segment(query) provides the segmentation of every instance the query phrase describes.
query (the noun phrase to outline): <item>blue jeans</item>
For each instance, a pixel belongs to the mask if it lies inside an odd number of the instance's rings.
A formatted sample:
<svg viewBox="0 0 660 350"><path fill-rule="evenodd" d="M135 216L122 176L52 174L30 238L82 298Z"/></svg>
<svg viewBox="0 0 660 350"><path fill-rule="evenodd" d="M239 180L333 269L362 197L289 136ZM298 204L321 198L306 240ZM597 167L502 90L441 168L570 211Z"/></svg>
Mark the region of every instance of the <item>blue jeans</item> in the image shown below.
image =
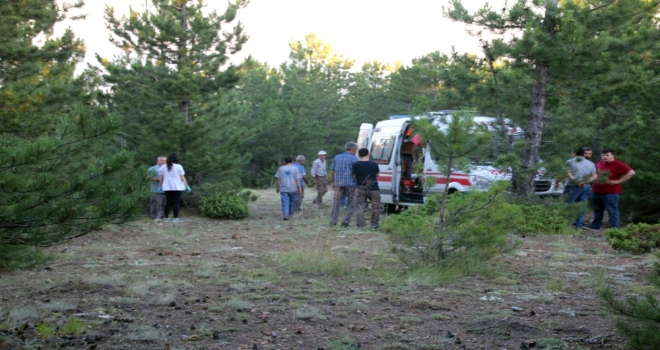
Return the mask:
<svg viewBox="0 0 660 350"><path fill-rule="evenodd" d="M293 217L294 211L297 203L298 193L296 192L280 192L282 208L283 217L288 218Z"/></svg>
<svg viewBox="0 0 660 350"><path fill-rule="evenodd" d="M587 203L588 199L591 192L591 186L586 184L583 188L573 185L567 185L565 188L566 200L567 204L582 203ZM578 229L582 228L584 221L584 212L586 208L584 204L579 204L580 215L576 219L573 225Z"/></svg>
<svg viewBox="0 0 660 350"><path fill-rule="evenodd" d="M596 229L600 229L603 219L605 210L607 210L609 217L609 228L618 228L619 224L619 214L618 205L620 194L606 194L592 193L592 205L594 209L594 219L589 228Z"/></svg>

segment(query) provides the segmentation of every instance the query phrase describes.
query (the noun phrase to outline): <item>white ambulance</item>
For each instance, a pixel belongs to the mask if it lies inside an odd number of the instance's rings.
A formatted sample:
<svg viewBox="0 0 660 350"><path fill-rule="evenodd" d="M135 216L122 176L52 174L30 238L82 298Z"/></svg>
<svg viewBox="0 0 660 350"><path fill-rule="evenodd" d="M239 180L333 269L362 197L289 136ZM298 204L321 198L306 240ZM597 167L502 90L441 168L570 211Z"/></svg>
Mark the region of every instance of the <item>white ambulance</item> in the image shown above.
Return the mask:
<svg viewBox="0 0 660 350"><path fill-rule="evenodd" d="M414 132L411 125L411 118L406 115L395 115L374 125L366 122L361 125L357 143L359 148L366 148L370 150L370 158L379 165L378 185L381 193L381 202L384 211L392 212L398 207L405 207L422 203L429 194L442 193L448 185L450 193L474 190L485 191L497 180L510 180L512 174L506 169L499 169L486 164L473 164L464 172L452 172L448 183L445 175L440 172L429 147L414 151ZM543 178L544 171L540 170L535 181L536 194L542 196L562 195L563 185L557 185L550 179ZM435 125L442 129L447 129L446 118L451 118L451 111L430 112L422 118L432 118ZM497 130L497 118L485 116L474 116L472 121L485 130L493 131ZM523 137L523 130L505 119L508 134L514 139ZM415 161L423 162L423 175L419 177L410 171ZM434 177L435 184L425 191L422 181L428 177Z"/></svg>

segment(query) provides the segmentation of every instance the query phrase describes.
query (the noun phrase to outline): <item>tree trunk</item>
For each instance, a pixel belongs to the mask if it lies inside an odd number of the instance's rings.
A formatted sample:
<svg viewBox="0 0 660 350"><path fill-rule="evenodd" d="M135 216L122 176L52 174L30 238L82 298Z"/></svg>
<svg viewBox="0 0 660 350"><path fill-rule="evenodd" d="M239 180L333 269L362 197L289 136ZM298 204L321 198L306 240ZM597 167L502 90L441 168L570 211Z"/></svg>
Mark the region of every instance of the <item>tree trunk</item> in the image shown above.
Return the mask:
<svg viewBox="0 0 660 350"><path fill-rule="evenodd" d="M187 42L186 37L188 28L187 17L187 2L183 1L180 6L181 17L182 35L178 44L179 48L179 67L186 67L188 63L187 56ZM179 105L180 110L183 114L185 118L186 122L190 123L192 120L190 113L190 106L191 102L188 96L185 96Z"/></svg>
<svg viewBox="0 0 660 350"><path fill-rule="evenodd" d="M525 133L526 148L523 153L521 161L521 168L514 173L512 183L515 193L521 196L532 196L535 192L535 188L536 166L539 161L540 150L544 126L545 108L547 97L547 87L549 80L549 72L550 64L546 61L542 59L537 59L534 74L535 82L533 86L530 106L528 116L528 123ZM558 0L550 0L546 6L546 10L544 18L544 31L551 39L555 38L554 18L557 8Z"/></svg>

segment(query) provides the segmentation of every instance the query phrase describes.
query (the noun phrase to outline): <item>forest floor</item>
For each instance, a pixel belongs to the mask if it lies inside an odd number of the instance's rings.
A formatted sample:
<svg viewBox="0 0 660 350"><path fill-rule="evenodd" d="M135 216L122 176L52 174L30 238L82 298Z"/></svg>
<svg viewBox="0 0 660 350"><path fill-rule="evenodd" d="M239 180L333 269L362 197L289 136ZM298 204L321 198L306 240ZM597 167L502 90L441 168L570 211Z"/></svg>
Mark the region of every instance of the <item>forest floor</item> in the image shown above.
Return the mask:
<svg viewBox="0 0 660 350"><path fill-rule="evenodd" d="M259 190L259 199L250 205L250 218L240 221L221 221L182 214L183 224L159 224L145 218L125 227L96 232L48 250L55 256L45 265L31 270L0 273L0 349L356 349L517 349L531 347L553 349L624 348L624 341L614 333L613 318L596 294L596 287L608 282L617 292L642 294L652 289L644 282L655 258L651 255L631 255L611 250L602 233L577 232L573 235L534 235L518 238L521 244L513 251L494 259L489 275L465 277L434 286L414 277L401 278L402 265L392 251L387 235L382 232L329 226L329 205L318 209L310 203L314 189L305 197L304 211L292 221L282 221L278 196L271 190Z"/></svg>

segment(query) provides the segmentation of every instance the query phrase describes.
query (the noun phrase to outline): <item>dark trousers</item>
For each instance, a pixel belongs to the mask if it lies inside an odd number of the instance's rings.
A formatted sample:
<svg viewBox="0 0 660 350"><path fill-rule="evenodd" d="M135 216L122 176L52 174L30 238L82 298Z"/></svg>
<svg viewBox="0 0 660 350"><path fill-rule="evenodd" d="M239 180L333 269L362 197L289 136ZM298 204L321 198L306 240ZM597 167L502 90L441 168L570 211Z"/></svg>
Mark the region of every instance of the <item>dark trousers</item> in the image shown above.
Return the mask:
<svg viewBox="0 0 660 350"><path fill-rule="evenodd" d="M356 227L362 227L366 226L364 215L365 208L368 204L367 200L371 200L371 218L370 223L372 227L379 227L380 203L381 198L379 190L374 191L370 191L358 188L355 191L355 197L356 209L355 213L356 217ZM343 222L347 224L350 223L350 217L348 220Z"/></svg>
<svg viewBox="0 0 660 350"><path fill-rule="evenodd" d="M609 217L609 228L618 228L619 224L619 212L618 205L620 194L606 194L592 193L592 204L594 211L594 218L590 226L592 228L597 230L601 228L605 210L607 210Z"/></svg>
<svg viewBox="0 0 660 350"><path fill-rule="evenodd" d="M336 186L334 192L333 205L331 215L331 225L337 225L339 218L339 213L342 200L345 196L349 198L349 206L348 211L355 210L355 205L350 203L354 202L353 201L354 196L355 186Z"/></svg>
<svg viewBox="0 0 660 350"><path fill-rule="evenodd" d="M164 217L165 193L154 193L151 199L150 204L150 215L152 219L160 219Z"/></svg>
<svg viewBox="0 0 660 350"><path fill-rule="evenodd" d="M583 188L575 185L570 184L565 186L566 200L568 204L572 204L583 203L576 205L580 213L575 222L574 221L574 226L579 229L582 228L584 221L584 213L586 210L586 205L588 200L591 193L591 186L586 184Z"/></svg>
<svg viewBox="0 0 660 350"><path fill-rule="evenodd" d="M173 211L173 217L178 219L179 215L180 204L183 191L165 191L166 202L165 207L165 218L168 218L170 209Z"/></svg>

